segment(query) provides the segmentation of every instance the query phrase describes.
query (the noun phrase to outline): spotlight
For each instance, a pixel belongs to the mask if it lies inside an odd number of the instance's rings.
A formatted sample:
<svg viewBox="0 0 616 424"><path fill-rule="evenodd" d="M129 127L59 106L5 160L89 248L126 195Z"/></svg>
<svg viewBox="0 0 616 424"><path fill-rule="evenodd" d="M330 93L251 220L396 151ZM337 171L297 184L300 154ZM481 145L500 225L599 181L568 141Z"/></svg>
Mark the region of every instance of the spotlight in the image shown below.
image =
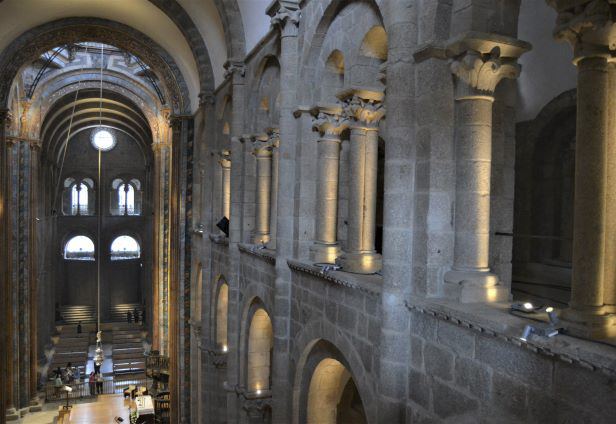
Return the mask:
<svg viewBox="0 0 616 424"><path fill-rule="evenodd" d="M536 331L534 327L530 325L526 325L526 326L520 339L525 342L527 341L531 334L535 333Z"/></svg>
<svg viewBox="0 0 616 424"><path fill-rule="evenodd" d="M228 349L227 345L223 345L222 350L223 352L227 352L228 350Z"/></svg>
<svg viewBox="0 0 616 424"><path fill-rule="evenodd" d="M544 310L548 313L550 313L554 311L554 308L552 307L548 307Z"/></svg>
<svg viewBox="0 0 616 424"><path fill-rule="evenodd" d="M536 312L536 311L540 309L540 306L538 306L532 303L527 301L522 303L520 302L513 303L511 306L511 311L522 312L526 314L531 314Z"/></svg>
<svg viewBox="0 0 616 424"><path fill-rule="evenodd" d="M526 302L523 304L523 308L528 311L533 310L533 306L532 303L528 302Z"/></svg>
<svg viewBox="0 0 616 424"><path fill-rule="evenodd" d="M257 389L256 392L257 395L261 395L262 391L261 393L261 389Z"/></svg>

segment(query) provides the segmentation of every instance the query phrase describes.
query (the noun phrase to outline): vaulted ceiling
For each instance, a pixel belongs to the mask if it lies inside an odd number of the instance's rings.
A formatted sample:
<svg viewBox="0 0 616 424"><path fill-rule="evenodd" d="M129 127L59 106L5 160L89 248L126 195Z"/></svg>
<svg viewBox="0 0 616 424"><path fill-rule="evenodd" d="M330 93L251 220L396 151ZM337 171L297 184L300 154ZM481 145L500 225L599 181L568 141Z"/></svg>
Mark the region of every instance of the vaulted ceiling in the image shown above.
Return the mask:
<svg viewBox="0 0 616 424"><path fill-rule="evenodd" d="M179 0L170 2L161 0L0 0L0 51L7 47L12 41L30 29L49 22L68 17L87 17L100 18L118 22L131 27L151 38L171 55L187 83L193 109L197 106L201 86L199 68L204 59L200 56L204 54L211 65L215 87L222 83L224 76L223 65L228 58L240 59L269 31L269 19L264 12L270 0ZM201 52L200 45L205 45L205 51Z"/></svg>

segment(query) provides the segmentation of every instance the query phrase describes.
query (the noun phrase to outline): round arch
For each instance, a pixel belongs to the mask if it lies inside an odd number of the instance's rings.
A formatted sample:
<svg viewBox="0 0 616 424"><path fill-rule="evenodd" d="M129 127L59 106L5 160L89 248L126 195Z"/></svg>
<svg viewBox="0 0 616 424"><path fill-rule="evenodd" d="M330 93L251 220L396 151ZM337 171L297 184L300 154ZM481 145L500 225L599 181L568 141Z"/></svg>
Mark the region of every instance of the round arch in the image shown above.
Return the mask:
<svg viewBox="0 0 616 424"><path fill-rule="evenodd" d="M99 42L115 46L141 58L155 73L161 82L165 90L165 95L168 105L174 114L191 114L190 94L186 82L177 65L169 53L144 34L126 25L104 19L92 18L65 18L35 27L17 37L0 55L0 107L8 107L11 87L14 79L22 66L33 61L42 54L56 46L87 40L88 41Z"/></svg>

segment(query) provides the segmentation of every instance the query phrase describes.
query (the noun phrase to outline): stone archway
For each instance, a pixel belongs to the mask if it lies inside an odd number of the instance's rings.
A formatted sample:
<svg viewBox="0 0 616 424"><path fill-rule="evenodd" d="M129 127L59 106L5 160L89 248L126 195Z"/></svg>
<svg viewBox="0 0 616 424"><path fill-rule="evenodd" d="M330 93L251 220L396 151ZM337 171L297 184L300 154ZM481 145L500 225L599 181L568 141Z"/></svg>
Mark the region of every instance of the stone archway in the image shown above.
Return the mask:
<svg viewBox="0 0 616 424"><path fill-rule="evenodd" d="M177 65L169 54L151 39L137 30L117 22L95 18L66 18L41 25L24 33L17 38L5 49L0 57L0 107L7 107L10 92L13 80L23 65L34 60L43 53L56 46L87 40L109 44L130 52L141 58L152 69L163 84L167 103L174 114L189 114L191 110L188 87Z"/></svg>

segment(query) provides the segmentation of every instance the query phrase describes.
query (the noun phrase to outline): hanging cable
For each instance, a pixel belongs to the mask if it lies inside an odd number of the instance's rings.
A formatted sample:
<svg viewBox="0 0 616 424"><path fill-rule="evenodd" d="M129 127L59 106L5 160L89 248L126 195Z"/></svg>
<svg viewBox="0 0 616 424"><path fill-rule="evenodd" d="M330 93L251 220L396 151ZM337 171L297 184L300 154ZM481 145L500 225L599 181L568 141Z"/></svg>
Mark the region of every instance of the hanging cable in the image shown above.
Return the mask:
<svg viewBox="0 0 616 424"><path fill-rule="evenodd" d="M63 168L68 148L68 144L71 136L72 130L72 126L76 107L77 103L77 99L80 91L79 83L78 81L73 104L66 140L64 144L64 149L61 162L56 184L52 205L52 211L56 209L56 204L60 186L62 176ZM87 59L88 47L86 44L85 49L85 54ZM82 64L81 70L83 73L84 67Z"/></svg>

